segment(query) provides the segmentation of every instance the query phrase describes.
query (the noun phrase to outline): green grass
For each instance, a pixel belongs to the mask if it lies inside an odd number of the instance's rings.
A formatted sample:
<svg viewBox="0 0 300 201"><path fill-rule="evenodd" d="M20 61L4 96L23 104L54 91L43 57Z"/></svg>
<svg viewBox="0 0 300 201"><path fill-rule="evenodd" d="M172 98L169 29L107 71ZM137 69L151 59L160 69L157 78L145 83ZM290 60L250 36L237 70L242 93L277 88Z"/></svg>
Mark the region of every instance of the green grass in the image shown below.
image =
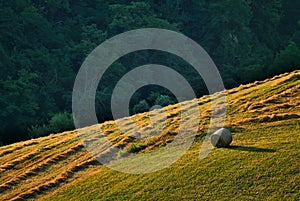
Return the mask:
<svg viewBox="0 0 300 201"><path fill-rule="evenodd" d="M139 144L135 145L137 144L132 144L129 149L128 152L131 153L136 153L146 148L148 146L144 144Z"/></svg>
<svg viewBox="0 0 300 201"><path fill-rule="evenodd" d="M117 121L126 128L129 133L134 133L136 127L140 128L141 139L137 139L121 131L116 124L112 121L78 130L63 133L19 143L0 148L0 200L22 200L26 199L45 200L161 200L300 200L300 82L297 70L296 72L279 76L275 79L270 79L260 83L245 85L228 91L228 105L226 127L234 134L231 148L215 149L204 159L199 159L199 153L209 121L211 105L207 96L199 99L199 107L202 119L196 138L190 149L177 161L165 169L152 173L136 175L121 173L108 168L98 163L84 148L78 135L87 135L94 139L98 136L100 127L108 139L116 146L131 153L138 154L154 152L170 143L174 138L180 122L180 107L176 105L166 107L162 110L157 110L153 114L158 120L163 119L162 111L166 111L167 119L162 130L155 135L148 138L142 138L161 128L161 122L152 126L147 112ZM198 108L193 106L192 102L186 101L184 108L190 112L195 112ZM192 120L189 125L197 123ZM294 75L298 79L290 79ZM97 141L91 142L98 146Z"/></svg>
<svg viewBox="0 0 300 201"><path fill-rule="evenodd" d="M198 159L198 154L201 143L197 142L192 147L181 159L169 167L158 172L144 175L133 175L117 172L104 167L91 175L87 175L79 181L75 183L65 187L54 193L47 200L86 200L185 200L263 200L278 200L282 199L289 200L299 200L300 196L300 168L299 156L300 144L299 121L295 120L288 120L290 121L263 124L253 124L250 126L246 126L238 132L234 132L234 141L231 148L221 149L214 149L212 153L206 158L202 160Z"/></svg>

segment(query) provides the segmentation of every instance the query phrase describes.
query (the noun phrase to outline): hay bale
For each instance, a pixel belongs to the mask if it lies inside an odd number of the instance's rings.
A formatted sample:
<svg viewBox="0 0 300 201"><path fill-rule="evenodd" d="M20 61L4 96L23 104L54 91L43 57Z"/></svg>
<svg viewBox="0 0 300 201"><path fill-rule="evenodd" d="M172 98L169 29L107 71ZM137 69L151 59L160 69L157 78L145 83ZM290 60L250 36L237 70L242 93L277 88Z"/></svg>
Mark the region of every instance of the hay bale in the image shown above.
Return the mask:
<svg viewBox="0 0 300 201"><path fill-rule="evenodd" d="M227 129L223 128L221 128L211 135L211 144L215 147L219 148L228 147L232 141L232 136L231 132Z"/></svg>

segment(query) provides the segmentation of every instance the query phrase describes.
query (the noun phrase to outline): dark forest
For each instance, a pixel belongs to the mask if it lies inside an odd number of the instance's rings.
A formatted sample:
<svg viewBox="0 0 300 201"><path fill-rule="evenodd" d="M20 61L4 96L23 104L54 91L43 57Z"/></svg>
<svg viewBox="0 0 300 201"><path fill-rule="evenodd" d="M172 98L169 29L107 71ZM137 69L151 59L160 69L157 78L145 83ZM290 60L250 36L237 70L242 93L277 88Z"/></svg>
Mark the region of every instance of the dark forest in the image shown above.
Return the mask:
<svg viewBox="0 0 300 201"><path fill-rule="evenodd" d="M1 108L0 117L0 144L7 144L63 131L73 129L72 110L72 93L74 81L77 73L87 55L96 47L109 38L129 30L144 28L160 28L172 30L182 33L194 40L204 48L213 59L220 72L227 89L300 68L300 1L288 0L170 0L161 1L153 0L138 1L116 0L107 1L101 0L16 0L12 1L0 0L0 104ZM173 68L185 77L192 86L198 97L207 94L206 87L202 80L187 63L173 55L162 52L149 50L132 53L117 61L109 68L98 87L96 102L96 109L99 122L111 119L110 102L111 94L118 80L130 70L138 66L151 63L159 63ZM155 86L150 86L139 89L132 98L130 110L132 114L149 110L154 105L168 105L177 101L169 91L161 87Z"/></svg>

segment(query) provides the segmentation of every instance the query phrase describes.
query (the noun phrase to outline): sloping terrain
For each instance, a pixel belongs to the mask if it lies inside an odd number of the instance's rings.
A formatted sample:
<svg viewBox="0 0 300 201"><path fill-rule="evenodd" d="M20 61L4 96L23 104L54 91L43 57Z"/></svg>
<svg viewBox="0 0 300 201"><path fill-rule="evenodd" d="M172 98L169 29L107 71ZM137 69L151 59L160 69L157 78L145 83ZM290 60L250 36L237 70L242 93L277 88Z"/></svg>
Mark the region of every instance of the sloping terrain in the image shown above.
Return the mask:
<svg viewBox="0 0 300 201"><path fill-rule="evenodd" d="M228 106L226 126L235 136L231 147L224 149L215 149L204 159L199 159L199 152L208 124L210 116L210 99L207 95L198 100L201 117L201 121L195 142L183 157L169 167L157 172L146 174L134 175L117 172L106 167L97 162L85 148L77 135L77 131L66 132L28 141L0 147L0 200L22 200L26 199L55 200L233 200L300 200L300 194L300 75L300 71L288 73L263 81L241 86L227 91L227 100ZM138 141L119 130L116 124L112 121L82 129L82 132L100 127L114 145L132 152L141 153L154 151L173 140L180 122L179 105L174 105L164 108L167 112L167 118L165 128L152 138ZM131 116L135 124L125 123L129 118L120 119L129 129L138 125L143 129L150 123L148 113ZM198 109L187 101L185 105L188 110Z"/></svg>

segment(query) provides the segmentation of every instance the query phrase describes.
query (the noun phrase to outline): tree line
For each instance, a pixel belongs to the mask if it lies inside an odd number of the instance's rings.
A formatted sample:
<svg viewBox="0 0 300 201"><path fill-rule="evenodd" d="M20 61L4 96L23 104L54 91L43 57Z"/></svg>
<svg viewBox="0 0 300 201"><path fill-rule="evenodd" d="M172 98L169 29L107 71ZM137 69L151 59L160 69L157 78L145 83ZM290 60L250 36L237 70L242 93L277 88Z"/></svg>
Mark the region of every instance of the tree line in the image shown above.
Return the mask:
<svg viewBox="0 0 300 201"><path fill-rule="evenodd" d="M102 42L111 37L129 30L149 27L169 29L183 33L199 43L211 56L221 73L226 88L230 88L246 83L266 78L280 73L299 69L300 63L300 2L289 0L169 0L162 1L154 0L135 1L127 0L79 0L75 1L67 0L22 0L10 1L0 0L0 104L1 108L0 117L0 142L5 144L45 135L73 128L71 111L72 91L75 78L82 63L88 54ZM185 77L193 87L197 96L206 94L207 90L202 80L192 68L182 60L173 55L163 52L147 50L129 54L115 62L105 74L99 85L96 98L96 111L100 123L111 118L110 101L112 92L118 80L130 70L138 66L151 63L159 63L173 68ZM131 113L143 112L158 104L163 106L177 102L175 98L167 89L157 86L149 86L139 89L133 96L130 105Z"/></svg>

